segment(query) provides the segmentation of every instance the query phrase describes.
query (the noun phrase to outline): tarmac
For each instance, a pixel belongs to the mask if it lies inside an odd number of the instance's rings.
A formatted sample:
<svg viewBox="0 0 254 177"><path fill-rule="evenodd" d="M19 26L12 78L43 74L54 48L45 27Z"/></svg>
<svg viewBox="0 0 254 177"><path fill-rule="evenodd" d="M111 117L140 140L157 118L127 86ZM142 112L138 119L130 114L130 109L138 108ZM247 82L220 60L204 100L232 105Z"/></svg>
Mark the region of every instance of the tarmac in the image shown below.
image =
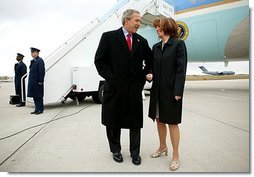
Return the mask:
<svg viewBox="0 0 254 177"><path fill-rule="evenodd" d="M132 164L129 152L129 130L122 129L121 141L122 145L123 163L116 163L112 158L112 154L110 153L105 128L101 123L101 105L93 102L91 98L86 98L78 107L74 101L69 100L64 104L59 103L45 106L44 114L34 115L29 114L34 110L34 105L29 103L24 107L18 107L9 104L9 98L14 92L14 87L13 83L0 83L0 172L87 172L91 173L108 172L133 172L172 173L169 169L169 164L172 157L172 148L168 134L167 143L170 152L168 156L163 155L155 159L150 158L150 154L154 152L158 147L159 143L157 132L156 125L147 115L149 103L149 93L144 101L144 128L142 129L141 150L142 163L138 166ZM182 124L180 124L181 139L180 142L180 157L181 165L177 173L250 173L250 106L249 79L234 80L192 81L187 81L184 95Z"/></svg>

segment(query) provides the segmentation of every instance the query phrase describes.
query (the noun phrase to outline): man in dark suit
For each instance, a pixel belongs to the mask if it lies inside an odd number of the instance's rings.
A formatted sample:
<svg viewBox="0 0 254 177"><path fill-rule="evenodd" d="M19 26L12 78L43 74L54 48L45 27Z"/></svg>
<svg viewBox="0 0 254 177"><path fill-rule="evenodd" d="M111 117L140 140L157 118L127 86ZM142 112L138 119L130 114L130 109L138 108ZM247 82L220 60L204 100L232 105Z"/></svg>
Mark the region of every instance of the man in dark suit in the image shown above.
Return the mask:
<svg viewBox="0 0 254 177"><path fill-rule="evenodd" d="M16 60L19 62L14 65L15 79L15 89L16 95L19 95L19 104L15 105L18 107L26 106L25 105L25 83L23 79L23 85L21 82L22 77L27 73L27 68L24 62L23 61L24 55L19 53L17 53L17 55ZM23 100L22 98L23 96Z"/></svg>
<svg viewBox="0 0 254 177"><path fill-rule="evenodd" d="M121 152L121 146L120 142L121 128L130 129L130 147L129 149L133 164L138 165L141 163L140 150L140 140L141 136L140 131L143 126L143 108L142 93L143 87L146 81L145 77L150 71L152 63L152 53L147 41L143 37L136 33L141 23L140 13L137 10L129 9L123 13L122 20L123 25L120 29L103 33L95 57L95 63L98 73L105 79L104 88L102 108L102 124L106 126L107 137L109 142L110 150L113 155L113 159L117 162L122 162L123 158Z"/></svg>
<svg viewBox="0 0 254 177"><path fill-rule="evenodd" d="M31 55L33 58L33 60L31 60L29 76L28 83L28 97L33 97L34 102L35 106L35 110L30 114L34 114L37 115L43 113L44 109L43 101L44 91L44 87L43 82L44 84L45 69L45 65L43 60L39 56L39 54L40 50L36 48L31 47Z"/></svg>

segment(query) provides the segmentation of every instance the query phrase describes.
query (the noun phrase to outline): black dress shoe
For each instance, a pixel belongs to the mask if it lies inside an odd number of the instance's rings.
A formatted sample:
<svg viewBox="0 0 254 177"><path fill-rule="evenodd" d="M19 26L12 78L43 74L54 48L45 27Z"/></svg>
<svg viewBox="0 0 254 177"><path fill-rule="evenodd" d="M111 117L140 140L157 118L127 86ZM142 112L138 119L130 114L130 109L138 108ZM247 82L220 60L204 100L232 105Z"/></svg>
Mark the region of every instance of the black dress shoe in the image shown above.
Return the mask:
<svg viewBox="0 0 254 177"><path fill-rule="evenodd" d="M33 111L33 112L30 113L33 114L37 113L37 111Z"/></svg>
<svg viewBox="0 0 254 177"><path fill-rule="evenodd" d="M20 107L25 106L25 104L17 104L16 107Z"/></svg>
<svg viewBox="0 0 254 177"><path fill-rule="evenodd" d="M121 153L119 152L115 153L113 153L113 158L116 162L120 163L123 162L123 158Z"/></svg>
<svg viewBox="0 0 254 177"><path fill-rule="evenodd" d="M141 158L138 154L138 156L131 156L132 158L132 163L136 165L140 165L141 163Z"/></svg>
<svg viewBox="0 0 254 177"><path fill-rule="evenodd" d="M39 111L35 112L35 115L38 115L43 113L43 111Z"/></svg>

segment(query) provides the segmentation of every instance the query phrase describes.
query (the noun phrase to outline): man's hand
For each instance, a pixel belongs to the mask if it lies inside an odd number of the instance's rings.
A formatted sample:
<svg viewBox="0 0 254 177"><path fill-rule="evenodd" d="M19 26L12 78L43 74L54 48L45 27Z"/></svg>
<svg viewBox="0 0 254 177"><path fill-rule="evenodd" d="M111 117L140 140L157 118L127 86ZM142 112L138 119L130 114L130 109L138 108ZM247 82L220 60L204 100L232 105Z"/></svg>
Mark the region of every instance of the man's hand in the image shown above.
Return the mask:
<svg viewBox="0 0 254 177"><path fill-rule="evenodd" d="M153 77L153 74L148 74L147 73L146 78L148 81L152 81Z"/></svg>
<svg viewBox="0 0 254 177"><path fill-rule="evenodd" d="M175 96L176 101L180 100L181 98L181 96Z"/></svg>

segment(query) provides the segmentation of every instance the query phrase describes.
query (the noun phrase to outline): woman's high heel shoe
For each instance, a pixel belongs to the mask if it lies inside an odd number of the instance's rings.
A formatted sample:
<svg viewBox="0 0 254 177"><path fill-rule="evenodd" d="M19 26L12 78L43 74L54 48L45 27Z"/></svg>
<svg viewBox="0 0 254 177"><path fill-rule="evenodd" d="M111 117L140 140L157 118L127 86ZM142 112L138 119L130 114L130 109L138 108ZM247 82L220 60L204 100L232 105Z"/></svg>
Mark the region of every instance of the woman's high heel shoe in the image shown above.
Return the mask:
<svg viewBox="0 0 254 177"><path fill-rule="evenodd" d="M156 158L163 154L164 152L167 157L168 153L168 148L167 147L161 151L159 151L159 150L149 156L152 158Z"/></svg>
<svg viewBox="0 0 254 177"><path fill-rule="evenodd" d="M173 159L170 163L170 166L169 167L171 171L176 171L180 166L180 161L178 160L174 161Z"/></svg>

